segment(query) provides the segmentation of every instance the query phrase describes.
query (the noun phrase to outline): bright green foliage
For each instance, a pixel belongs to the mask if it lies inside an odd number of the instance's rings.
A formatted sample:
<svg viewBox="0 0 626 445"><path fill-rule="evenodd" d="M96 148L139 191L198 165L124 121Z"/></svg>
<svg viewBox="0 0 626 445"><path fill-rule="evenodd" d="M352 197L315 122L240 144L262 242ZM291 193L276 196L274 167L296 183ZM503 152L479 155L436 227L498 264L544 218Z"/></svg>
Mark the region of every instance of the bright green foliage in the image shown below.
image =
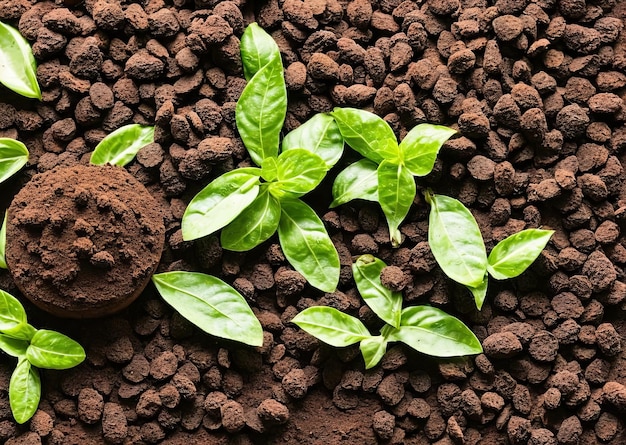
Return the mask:
<svg viewBox="0 0 626 445"><path fill-rule="evenodd" d="M371 335L361 321L356 318L329 307L315 306L308 308L295 316L291 321L302 329L322 341L336 347L343 347L358 343L367 369L376 366L385 354L388 342L399 341L422 353L439 357L449 357L482 353L482 346L472 331L459 320L436 308L425 306L410 307L402 309L402 295L398 292L393 292L383 286L380 279L380 273L386 265L381 260L369 255L359 257L353 267L355 282L360 293L370 308L386 322L379 335Z"/></svg>
<svg viewBox="0 0 626 445"><path fill-rule="evenodd" d="M191 272L177 271L152 275L152 280L163 299L189 321L210 335L235 341L254 346L261 346L263 342L263 329L245 299L233 288L218 278L206 274Z"/></svg>
<svg viewBox="0 0 626 445"><path fill-rule="evenodd" d="M242 35L241 49L244 72L248 82L236 106L236 119L238 131L252 159L260 168L240 168L222 175L209 184L190 201L182 220L182 235L185 240L198 239L222 229L221 242L225 249L236 251L247 251L266 241L278 231L280 243L289 262L313 286L325 292L335 291L339 278L339 257L322 222L311 208L298 199L317 187L326 175L330 167L339 160L343 151L343 139L333 118L326 114L317 115L284 137L281 153L280 134L286 113L287 96L281 59L278 47L271 37L255 24L251 24Z"/></svg>
<svg viewBox="0 0 626 445"><path fill-rule="evenodd" d="M473 216L463 204L455 199L427 191L425 195L427 202L431 205L428 237L431 250L437 262L446 275L455 281L466 286L473 295L478 309L482 308L487 291L489 275L498 280L516 277L525 271L535 260L548 243L554 231L538 229L527 229L512 235L499 242L487 257L485 246L477 223Z"/></svg>
<svg viewBox="0 0 626 445"><path fill-rule="evenodd" d="M85 358L85 351L78 343L66 336L57 332L49 330L38 330L27 323L27 317L23 307L17 299L8 293L0 290L0 349L8 355L18 359L18 363L11 377L9 388L9 397L11 409L15 420L20 424L29 420L37 409L40 400L41 384L37 368L54 369L60 370L69 368L79 365Z"/></svg>
<svg viewBox="0 0 626 445"><path fill-rule="evenodd" d="M37 81L36 73L37 67L30 45L17 29L0 22L0 83L15 92L25 97L39 99L41 99L41 91Z"/></svg>
<svg viewBox="0 0 626 445"><path fill-rule="evenodd" d="M131 162L142 147L154 142L154 127L137 124L129 124L114 131L108 135L97 145L92 153L90 160L90 164L99 165L109 164L122 167Z"/></svg>
<svg viewBox="0 0 626 445"><path fill-rule="evenodd" d="M21 169L27 162L29 158L29 153L27 148L22 142L8 138L0 138L0 183L6 180Z"/></svg>
<svg viewBox="0 0 626 445"><path fill-rule="evenodd" d="M7 221L8 211L5 211L4 219L0 228L0 268L7 269L6 258L6 227Z"/></svg>
<svg viewBox="0 0 626 445"><path fill-rule="evenodd" d="M337 176L333 189L333 206L343 204L353 199L378 200L387 220L392 244L396 247L401 244L401 235L398 228L407 215L415 197L416 191L414 176L424 176L431 172L441 146L456 132L452 129L440 125L422 124L418 125L409 132L399 145L393 131L383 119L367 111L350 108L336 108L331 114L336 121L342 136L347 144L370 161L353 164ZM372 168L378 171L375 179L371 174Z"/></svg>

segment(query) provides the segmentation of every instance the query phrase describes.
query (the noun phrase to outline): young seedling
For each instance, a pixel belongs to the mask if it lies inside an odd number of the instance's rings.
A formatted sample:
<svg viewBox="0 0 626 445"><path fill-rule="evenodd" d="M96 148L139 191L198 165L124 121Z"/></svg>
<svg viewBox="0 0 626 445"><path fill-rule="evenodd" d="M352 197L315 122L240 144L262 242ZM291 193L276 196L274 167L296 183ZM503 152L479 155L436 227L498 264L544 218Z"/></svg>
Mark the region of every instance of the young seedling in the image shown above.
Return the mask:
<svg viewBox="0 0 626 445"><path fill-rule="evenodd" d="M547 244L554 232L553 230L527 229L512 235L499 242L488 256L478 224L468 209L456 199L426 191L425 196L430 206L428 237L430 248L438 264L447 276L468 288L474 297L477 308L481 310L487 292L488 274L498 281L519 276L533 263Z"/></svg>
<svg viewBox="0 0 626 445"><path fill-rule="evenodd" d="M0 83L15 92L25 97L38 99L41 100L41 91L37 81L36 72L37 66L30 45L19 32L18 30L4 23L0 22Z"/></svg>
<svg viewBox="0 0 626 445"><path fill-rule="evenodd" d="M401 242L400 225L407 216L416 194L415 176L424 176L432 171L438 152L442 146L456 131L444 126L428 124L419 124L411 130L399 144L390 126L380 117L367 111L350 108L336 108L331 114L336 121L346 143L365 158L349 166L338 175L333 186L333 200L331 207L344 204L354 199L361 199L379 202L387 220L392 246L397 247Z"/></svg>
<svg viewBox="0 0 626 445"><path fill-rule="evenodd" d="M358 343L367 369L376 366L385 354L389 342L399 341L424 354L439 357L450 357L477 354L482 353L482 346L471 330L459 320L439 309L428 306L415 306L402 309L402 295L398 292L393 292L382 285L380 278L381 271L386 266L384 262L370 255L362 255L353 265L353 274L357 288L367 305L386 323L378 335L372 335L360 320L331 307L317 306L307 308L293 318L292 322L308 333L331 346L343 347Z"/></svg>
<svg viewBox="0 0 626 445"><path fill-rule="evenodd" d="M101 140L95 148L90 158L90 163L96 165L102 165L109 164L122 167L131 162L142 147L154 142L154 127L137 124L129 124L114 131Z"/></svg>
<svg viewBox="0 0 626 445"><path fill-rule="evenodd" d="M329 168L337 162L343 152L343 139L333 118L325 114L317 115L284 137L281 151L280 134L286 114L287 98L282 61L278 47L272 38L256 24L250 24L241 38L241 53L245 76L248 82L236 106L235 113L238 131L256 167L239 168L224 174L210 183L191 200L182 218L182 234L184 240L193 240L209 235L221 229L221 244L226 249L234 251L247 251L266 241L276 232L287 260L315 287L326 292L334 291L338 283L340 266L337 252L321 220L312 209L299 198L316 188L324 178Z"/></svg>
<svg viewBox="0 0 626 445"><path fill-rule="evenodd" d="M63 370L76 366L85 359L85 351L78 343L66 336L57 332L49 330L37 330L27 322L27 317L23 307L17 299L8 293L0 290L0 349L10 356L17 358L17 365L12 374L9 385L9 398L11 410L16 421L21 424L29 420L37 410L41 393L41 383L38 368Z"/></svg>

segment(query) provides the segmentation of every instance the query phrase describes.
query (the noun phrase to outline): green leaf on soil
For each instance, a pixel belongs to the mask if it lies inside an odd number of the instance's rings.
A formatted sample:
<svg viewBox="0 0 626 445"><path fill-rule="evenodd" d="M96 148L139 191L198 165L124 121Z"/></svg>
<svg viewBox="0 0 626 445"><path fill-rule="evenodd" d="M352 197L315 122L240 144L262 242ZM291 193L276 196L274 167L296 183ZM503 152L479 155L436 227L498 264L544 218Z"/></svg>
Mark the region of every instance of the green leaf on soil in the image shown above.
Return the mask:
<svg viewBox="0 0 626 445"><path fill-rule="evenodd" d="M27 358L35 367L47 369L55 369L59 370L72 368L85 360L85 352L82 346L70 338L60 333L54 331L41 329L37 331L31 340L26 353Z"/></svg>
<svg viewBox="0 0 626 445"><path fill-rule="evenodd" d="M29 420L34 414L38 407L41 395L41 383L39 374L37 370L26 358L19 360L19 361L11 376L9 387L9 398L11 410L17 423L22 424Z"/></svg>
<svg viewBox="0 0 626 445"><path fill-rule="evenodd" d="M27 40L20 34L18 30L6 24L0 22L0 82L9 89L25 97L38 99L41 100L41 91L36 77L37 65L31 47Z"/></svg>
<svg viewBox="0 0 626 445"><path fill-rule="evenodd" d="M384 160L379 166L377 171L378 179L378 200L386 217L389 229L392 244L395 248L401 244L401 235L398 228L407 215L415 197L416 193L416 187L414 177L404 166L393 161Z"/></svg>
<svg viewBox="0 0 626 445"><path fill-rule="evenodd" d="M10 356L17 357L21 357L25 356L29 343L25 340L19 340L0 333L0 349Z"/></svg>
<svg viewBox="0 0 626 445"><path fill-rule="evenodd" d="M398 292L394 292L382 285L380 276L382 271L386 266L383 261L368 254L360 256L352 265L353 275L358 291L365 302L383 321L395 327L399 327L402 307L402 295Z"/></svg>
<svg viewBox="0 0 626 445"><path fill-rule="evenodd" d="M314 153L312 153L305 149L298 148L282 152L277 159L277 175L276 182L271 185L278 188L288 196L292 198L297 198L311 191L316 188L326 175L328 168L323 159Z"/></svg>
<svg viewBox="0 0 626 445"><path fill-rule="evenodd" d="M143 147L154 142L154 127L137 124L130 124L119 128L103 138L93 151L89 162L94 165L102 165L109 164L122 167L131 162L139 151Z"/></svg>
<svg viewBox="0 0 626 445"><path fill-rule="evenodd" d="M345 347L359 342L370 337L370 334L361 321L334 308L322 306L314 306L306 309L295 316L291 321L305 331L323 342L335 347Z"/></svg>
<svg viewBox="0 0 626 445"><path fill-rule="evenodd" d="M378 165L374 162L368 159L361 159L347 167L336 176L332 189L333 200L329 207L333 208L346 203L354 199L361 199L371 201L378 201L378 175L377 171Z"/></svg>
<svg viewBox="0 0 626 445"><path fill-rule="evenodd" d="M252 23L248 25L241 38L240 45L240 50L245 78L248 81L263 67L276 59L280 59L280 53L279 48L273 38L256 23Z"/></svg>
<svg viewBox="0 0 626 445"><path fill-rule="evenodd" d="M11 331L20 329L26 326L27 322L27 317L24 308L17 298L4 291L0 290L0 332L6 333L7 331L11 332Z"/></svg>
<svg viewBox="0 0 626 445"><path fill-rule="evenodd" d="M488 258L488 272L496 279L500 280L517 277L527 269L536 259L541 253L549 241L554 232L553 230L530 229L526 229L510 236L499 242L491 252Z"/></svg>
<svg viewBox="0 0 626 445"><path fill-rule="evenodd" d="M370 369L377 365L385 354L387 347L387 340L382 336L373 336L364 339L361 341L359 346L364 360L366 369Z"/></svg>
<svg viewBox="0 0 626 445"><path fill-rule="evenodd" d="M320 156L325 162L329 168L335 165L341 157L343 152L343 138L337 124L331 115L326 113L320 113L315 115L297 128L288 133L283 139L282 146L283 151L299 148L305 149Z"/></svg>
<svg viewBox="0 0 626 445"><path fill-rule="evenodd" d="M29 152L26 146L22 142L9 138L0 138L0 182L3 182L19 171L28 161L29 157Z"/></svg>
<svg viewBox="0 0 626 445"><path fill-rule="evenodd" d="M435 163L439 151L442 146L456 131L445 126L428 124L424 123L418 125L409 131L399 145L400 155L404 164L413 175L418 176L425 176L431 172Z"/></svg>

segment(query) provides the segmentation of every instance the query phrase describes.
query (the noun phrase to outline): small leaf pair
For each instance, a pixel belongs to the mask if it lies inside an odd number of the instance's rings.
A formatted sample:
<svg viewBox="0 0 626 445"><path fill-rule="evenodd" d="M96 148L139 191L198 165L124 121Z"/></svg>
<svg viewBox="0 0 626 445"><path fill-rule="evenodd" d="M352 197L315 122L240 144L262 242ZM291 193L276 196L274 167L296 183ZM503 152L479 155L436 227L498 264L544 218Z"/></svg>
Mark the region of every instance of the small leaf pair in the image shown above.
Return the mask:
<svg viewBox="0 0 626 445"><path fill-rule="evenodd" d="M394 292L383 286L380 277L382 270L386 266L384 262L370 255L362 255L353 265L353 274L357 288L367 305L386 323L378 335L372 335L359 319L329 307L316 306L305 309L291 320L302 329L322 341L336 347L343 347L358 343L367 369L376 366L385 354L389 342L400 341L420 352L437 357L449 357L482 353L482 348L476 336L461 321L439 309L427 306L416 306L402 309L402 295L398 292Z"/></svg>
<svg viewBox="0 0 626 445"><path fill-rule="evenodd" d="M415 176L424 176L432 171L438 153L442 145L455 133L454 129L438 125L420 124L413 128L399 144L390 126L378 116L367 111L350 108L336 108L331 114L335 119L346 143L365 158L349 166L338 175L333 186L333 200L331 207L347 203L353 199L361 199L379 202L387 220L392 245L396 247L401 244L401 235L398 228L409 212L416 194Z"/></svg>
<svg viewBox="0 0 626 445"><path fill-rule="evenodd" d="M430 206L428 237L431 250L437 262L446 275L455 281L467 287L473 294L477 308L481 309L487 293L488 275L498 280L502 280L519 276L532 264L546 246L554 231L538 229L527 229L512 235L499 242L487 257L483 239L476 220L467 208L458 200L442 195L436 195L427 190L425 197Z"/></svg>

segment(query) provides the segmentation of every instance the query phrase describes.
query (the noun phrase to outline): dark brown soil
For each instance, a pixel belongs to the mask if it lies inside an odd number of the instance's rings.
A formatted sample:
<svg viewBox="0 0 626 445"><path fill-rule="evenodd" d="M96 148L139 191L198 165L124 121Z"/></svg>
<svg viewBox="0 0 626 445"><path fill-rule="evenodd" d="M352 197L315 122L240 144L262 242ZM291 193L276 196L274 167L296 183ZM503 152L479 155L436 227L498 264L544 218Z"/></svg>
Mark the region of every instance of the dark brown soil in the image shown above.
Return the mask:
<svg viewBox="0 0 626 445"><path fill-rule="evenodd" d="M626 381L625 317L626 299L626 186L623 166L626 161L626 71L625 2L613 0L237 0L147 0L135 3L110 0L0 3L0 19L16 25L33 44L44 99L39 105L6 92L0 105L0 135L21 138L31 150L31 165L5 188L7 196L36 172L85 163L85 156L107 133L129 122L156 124L155 142L142 150L127 170L151 191L165 215L166 243L159 271L190 270L214 274L234 285L251 304L265 331L264 346L253 349L211 338L183 320L160 300L150 285L129 308L108 319L69 322L49 317L28 303L29 320L38 327L52 327L78 339L87 349L87 362L74 370L43 373L43 396L39 411L30 423L19 427L11 418L6 390L0 389L0 442L14 444L298 444L578 445L625 443ZM418 190L428 187L459 199L475 214L489 250L501 239L524 228L541 227L557 231L542 256L522 277L504 282L492 281L481 313L474 309L470 294L447 279L437 267L426 240L428 207L419 193L401 230L405 240L394 250L378 205L357 201L328 212L334 169L320 189L305 198L322 216L342 259L341 281L337 292L321 295L288 266L275 238L247 254L222 251L217 236L184 243L179 224L187 202L207 183L224 172L251 162L238 136L234 118L235 104L244 86L238 42L246 24L255 21L270 32L281 48L289 97L286 131L335 106L362 107L383 116L400 138L421 121L454 126L460 134L444 146L432 174L418 181ZM300 310L315 304L329 305L359 317L374 331L381 326L359 298L351 276L351 260L363 252L377 255L391 266L382 273L387 286L402 292L406 305L431 304L462 318L485 344L485 355L448 361L424 356L394 344L376 368L366 371L357 348L333 349L306 335L289 322ZM1 357L0 388L7 388L13 358ZM1 288L18 293L7 272L0 275ZM337 169L358 158L348 149Z"/></svg>
<svg viewBox="0 0 626 445"><path fill-rule="evenodd" d="M164 240L164 229L162 213L145 187L126 171L118 167L91 165L59 168L36 175L16 195L9 209L7 227L7 237L6 260L15 283L25 297L41 308L60 317L83 318L105 316L123 309L137 298L155 271L161 256Z"/></svg>

